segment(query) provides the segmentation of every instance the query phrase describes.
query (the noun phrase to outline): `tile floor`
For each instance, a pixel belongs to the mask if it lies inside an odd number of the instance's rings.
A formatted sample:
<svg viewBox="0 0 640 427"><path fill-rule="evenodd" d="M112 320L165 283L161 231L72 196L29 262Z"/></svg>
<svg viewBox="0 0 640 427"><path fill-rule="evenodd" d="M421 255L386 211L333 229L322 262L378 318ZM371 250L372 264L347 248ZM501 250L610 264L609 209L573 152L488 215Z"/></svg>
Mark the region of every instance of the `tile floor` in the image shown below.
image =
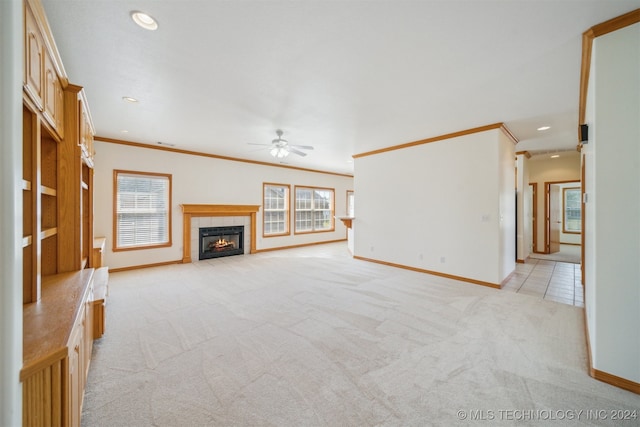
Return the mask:
<svg viewBox="0 0 640 427"><path fill-rule="evenodd" d="M580 264L528 258L524 264L516 263L516 271L502 289L534 296L539 296L543 299L580 307L584 307L584 295L581 280Z"/></svg>

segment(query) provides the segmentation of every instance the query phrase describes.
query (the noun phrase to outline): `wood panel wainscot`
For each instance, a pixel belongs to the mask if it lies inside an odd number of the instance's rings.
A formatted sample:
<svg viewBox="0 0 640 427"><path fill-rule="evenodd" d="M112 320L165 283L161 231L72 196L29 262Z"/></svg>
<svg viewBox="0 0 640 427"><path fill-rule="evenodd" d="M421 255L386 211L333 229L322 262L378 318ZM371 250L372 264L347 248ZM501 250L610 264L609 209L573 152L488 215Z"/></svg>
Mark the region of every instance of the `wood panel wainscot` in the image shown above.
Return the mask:
<svg viewBox="0 0 640 427"><path fill-rule="evenodd" d="M83 393L89 368L93 339L93 317L92 306L94 269L85 269L79 271L43 277L41 301L24 305L23 314L24 329L23 354L24 363L19 377L23 383L23 426L80 426Z"/></svg>

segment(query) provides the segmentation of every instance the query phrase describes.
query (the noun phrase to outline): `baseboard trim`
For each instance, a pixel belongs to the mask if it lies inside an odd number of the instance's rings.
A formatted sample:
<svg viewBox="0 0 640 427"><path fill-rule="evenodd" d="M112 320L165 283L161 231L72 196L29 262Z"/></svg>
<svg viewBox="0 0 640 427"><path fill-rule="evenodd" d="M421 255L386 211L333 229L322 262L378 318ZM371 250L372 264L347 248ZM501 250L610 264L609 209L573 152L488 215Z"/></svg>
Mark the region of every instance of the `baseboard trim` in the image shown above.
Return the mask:
<svg viewBox="0 0 640 427"><path fill-rule="evenodd" d="M325 244L341 242L347 241L347 239L345 238L343 239L332 240L328 241L316 242L301 244L285 246L276 247L272 248L258 249L253 253L267 252L280 250L292 249L311 246Z"/></svg>
<svg viewBox="0 0 640 427"><path fill-rule="evenodd" d="M516 263L524 264L525 262L525 260L521 259L516 259Z"/></svg>
<svg viewBox="0 0 640 427"><path fill-rule="evenodd" d="M587 352L587 369L591 377L595 377L594 374L594 370L592 367L592 354L590 342L590 337L588 324L587 320L586 305L583 311L584 329L586 342Z"/></svg>
<svg viewBox="0 0 640 427"><path fill-rule="evenodd" d="M157 263L140 265L131 266L127 267L115 268L109 268L109 273L113 273L118 272L134 270L162 266L177 264L182 264L182 260L176 260L172 261L169 261Z"/></svg>
<svg viewBox="0 0 640 427"><path fill-rule="evenodd" d="M433 275L466 282L493 288L496 289L501 289L502 285L459 276L452 275L435 271L418 268L374 259L358 256L354 255L353 258L360 260L389 266Z"/></svg>
<svg viewBox="0 0 640 427"><path fill-rule="evenodd" d="M513 270L512 272L508 274L506 278L500 283L499 289L500 289L512 278L516 271L517 270Z"/></svg>
<svg viewBox="0 0 640 427"><path fill-rule="evenodd" d="M632 392L636 394L640 394L640 383L635 382L609 373L592 368L591 371L593 372L592 377L598 380L609 384Z"/></svg>
<svg viewBox="0 0 640 427"><path fill-rule="evenodd" d="M592 357L592 352L590 342L589 328L586 316L586 310L584 310L584 320L587 351L587 368L590 376L597 380L601 381L616 387L630 391L636 394L640 394L640 383L639 383L593 368Z"/></svg>

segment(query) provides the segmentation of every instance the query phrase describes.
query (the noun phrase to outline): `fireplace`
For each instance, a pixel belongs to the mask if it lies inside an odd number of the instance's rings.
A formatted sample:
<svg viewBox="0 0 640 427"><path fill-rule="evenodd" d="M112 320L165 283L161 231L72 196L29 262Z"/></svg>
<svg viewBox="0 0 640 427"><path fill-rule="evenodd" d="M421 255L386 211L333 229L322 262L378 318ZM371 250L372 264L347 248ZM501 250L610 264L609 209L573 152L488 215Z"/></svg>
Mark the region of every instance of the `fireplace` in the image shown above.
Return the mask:
<svg viewBox="0 0 640 427"><path fill-rule="evenodd" d="M201 260L226 256L237 255L244 254L244 226L228 226L226 227L215 227L199 228L199 259Z"/></svg>

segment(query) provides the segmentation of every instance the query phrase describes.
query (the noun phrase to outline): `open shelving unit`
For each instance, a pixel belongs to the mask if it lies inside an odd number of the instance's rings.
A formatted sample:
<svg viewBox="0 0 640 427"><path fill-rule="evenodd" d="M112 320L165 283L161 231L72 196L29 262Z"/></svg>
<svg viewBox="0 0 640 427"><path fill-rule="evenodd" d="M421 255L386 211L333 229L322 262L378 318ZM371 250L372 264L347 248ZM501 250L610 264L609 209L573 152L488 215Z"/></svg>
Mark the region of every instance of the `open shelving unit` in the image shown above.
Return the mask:
<svg viewBox="0 0 640 427"><path fill-rule="evenodd" d="M20 376L23 386L23 426L79 426L85 385L91 357L93 340L104 332L104 311L106 283L106 269L96 276L93 257L93 127L87 101L83 88L68 82L40 0L24 0L25 57L23 87L23 162L22 166L23 222L23 365ZM94 287L100 296L96 301Z"/></svg>

